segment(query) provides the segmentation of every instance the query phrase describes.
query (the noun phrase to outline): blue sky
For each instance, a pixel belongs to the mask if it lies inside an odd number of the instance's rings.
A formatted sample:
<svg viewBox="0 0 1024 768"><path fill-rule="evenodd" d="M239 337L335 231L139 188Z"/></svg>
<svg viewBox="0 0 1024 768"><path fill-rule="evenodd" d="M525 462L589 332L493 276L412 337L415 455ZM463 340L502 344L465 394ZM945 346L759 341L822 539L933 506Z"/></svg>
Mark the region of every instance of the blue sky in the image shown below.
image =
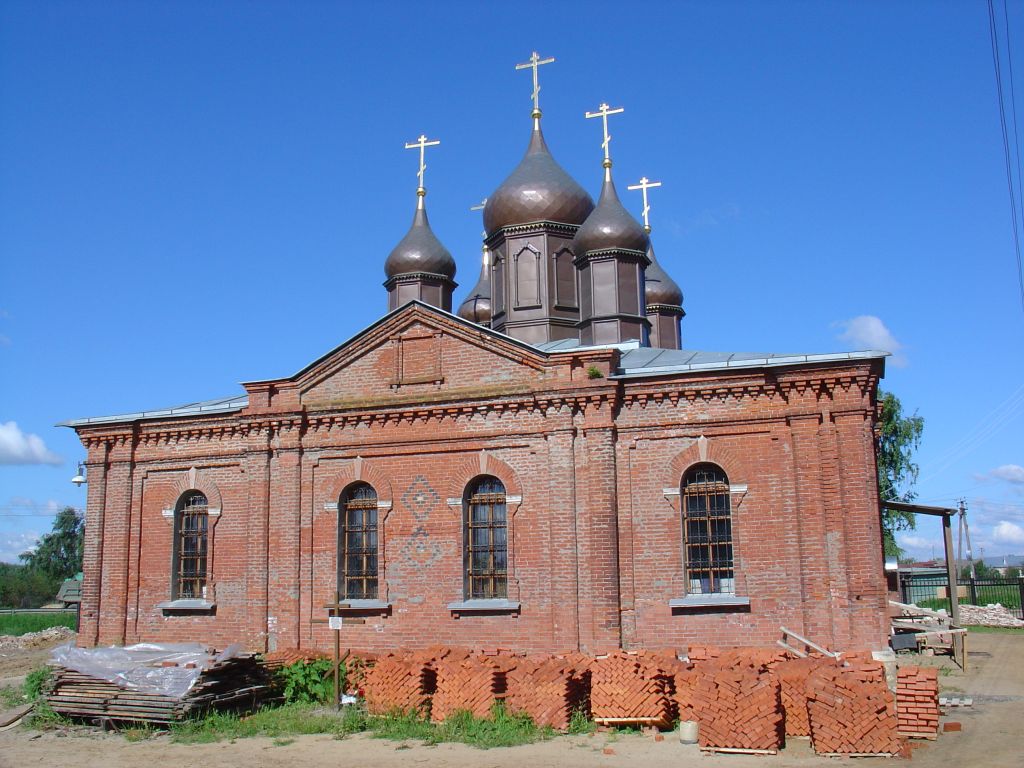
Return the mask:
<svg viewBox="0 0 1024 768"><path fill-rule="evenodd" d="M624 188L644 175L665 183L651 194L653 237L659 258L685 292L684 346L702 350L810 352L883 347L894 352L883 385L925 418L919 500L943 504L967 497L975 547L987 556L1024 552L1024 458L1019 437L1024 420L1024 317L1019 296L984 2L429 3L8 3L0 4L0 560L9 560L49 529L57 507L84 504L85 493L68 482L85 450L59 420L166 406L241 392L238 382L293 373L386 312L382 262L407 229L414 207L417 157L402 146L422 133L443 142L427 156L428 211L435 231L459 262L459 302L478 275L481 220L469 207L492 192L519 160L528 140L531 82L513 67L535 50L558 60L541 71L545 134L555 156L596 198L601 175L600 125L582 116L604 100L627 111L611 120L615 180L637 216L641 200ZM915 555L941 552L939 525L929 519L902 542ZM1024 65L1024 3L1009 6L1019 69Z"/></svg>

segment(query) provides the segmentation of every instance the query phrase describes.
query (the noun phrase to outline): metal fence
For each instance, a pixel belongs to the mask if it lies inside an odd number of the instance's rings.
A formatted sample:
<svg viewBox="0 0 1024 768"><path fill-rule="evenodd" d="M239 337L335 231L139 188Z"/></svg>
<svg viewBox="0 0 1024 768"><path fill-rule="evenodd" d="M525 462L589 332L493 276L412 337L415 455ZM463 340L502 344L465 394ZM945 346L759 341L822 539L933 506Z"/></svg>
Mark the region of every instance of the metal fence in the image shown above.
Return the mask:
<svg viewBox="0 0 1024 768"><path fill-rule="evenodd" d="M1002 605L1018 618L1024 618L1022 607L1024 603L1024 577L998 577L981 579L959 579L957 593L960 604L985 605L997 603ZM946 576L926 576L907 574L900 577L900 590L902 601L906 603L914 603L922 607L951 610Z"/></svg>

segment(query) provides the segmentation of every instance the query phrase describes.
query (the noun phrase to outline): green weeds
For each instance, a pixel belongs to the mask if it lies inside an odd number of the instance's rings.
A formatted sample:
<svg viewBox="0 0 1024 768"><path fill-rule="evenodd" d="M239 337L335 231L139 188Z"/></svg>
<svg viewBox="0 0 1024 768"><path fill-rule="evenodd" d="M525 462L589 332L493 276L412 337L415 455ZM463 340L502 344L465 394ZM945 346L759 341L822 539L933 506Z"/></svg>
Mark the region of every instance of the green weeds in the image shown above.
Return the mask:
<svg viewBox="0 0 1024 768"><path fill-rule="evenodd" d="M74 630L75 622L75 613L47 613L45 614L8 614L0 615L0 635L21 635L31 632L35 632L57 626L64 626Z"/></svg>

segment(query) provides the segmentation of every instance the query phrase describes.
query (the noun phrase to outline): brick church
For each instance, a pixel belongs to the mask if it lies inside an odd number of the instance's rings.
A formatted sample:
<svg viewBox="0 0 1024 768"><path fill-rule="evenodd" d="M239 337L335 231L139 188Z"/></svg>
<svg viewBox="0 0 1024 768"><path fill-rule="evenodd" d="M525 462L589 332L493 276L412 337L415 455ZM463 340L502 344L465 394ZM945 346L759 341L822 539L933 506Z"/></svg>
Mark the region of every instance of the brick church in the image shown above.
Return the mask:
<svg viewBox="0 0 1024 768"><path fill-rule="evenodd" d="M483 265L479 279L453 315L456 264L427 222L420 137L421 174L412 226L383 262L389 313L289 378L248 382L237 396L162 410L70 421L87 450L88 495L80 645L197 640L221 647L236 641L256 650L290 647L327 648L332 641L325 606L341 595L342 645L369 652L443 644L540 652L677 647L695 643L735 646L774 645L783 625L835 650L878 650L887 642L887 619L875 453L876 390L884 371L884 352L796 355L696 352L681 343L682 290L655 259L645 201L643 225L625 210L616 192L607 140L598 202L560 167L545 144L537 99L535 54L532 126L525 157L486 202Z"/></svg>

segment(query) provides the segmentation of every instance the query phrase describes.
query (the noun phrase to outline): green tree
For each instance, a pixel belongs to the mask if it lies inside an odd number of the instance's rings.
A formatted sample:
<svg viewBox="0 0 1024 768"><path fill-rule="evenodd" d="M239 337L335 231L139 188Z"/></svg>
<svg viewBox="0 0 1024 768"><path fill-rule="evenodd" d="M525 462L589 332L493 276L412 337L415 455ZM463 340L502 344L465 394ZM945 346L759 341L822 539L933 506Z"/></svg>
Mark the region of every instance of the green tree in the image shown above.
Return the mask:
<svg viewBox="0 0 1024 768"><path fill-rule="evenodd" d="M881 413L878 425L879 431L877 454L879 492L882 500L910 502L917 496L913 489L918 475L918 466L913 460L914 451L918 448L925 421L915 413L911 416L904 416L900 400L892 393L879 391L878 397ZM882 509L883 537L886 555L899 556L903 554L896 542L895 535L897 531L916 528L916 521L913 513Z"/></svg>
<svg viewBox="0 0 1024 768"><path fill-rule="evenodd" d="M979 559L973 562L975 578L984 579L997 577L1000 575L996 569L986 565L983 561ZM971 565L964 565L961 570L961 578L966 579L970 578L971 574Z"/></svg>
<svg viewBox="0 0 1024 768"><path fill-rule="evenodd" d="M73 576L82 569L84 538L84 515L72 507L65 507L56 517L51 532L41 537L35 550L23 553L19 557L28 569L42 572L56 579L65 579Z"/></svg>

